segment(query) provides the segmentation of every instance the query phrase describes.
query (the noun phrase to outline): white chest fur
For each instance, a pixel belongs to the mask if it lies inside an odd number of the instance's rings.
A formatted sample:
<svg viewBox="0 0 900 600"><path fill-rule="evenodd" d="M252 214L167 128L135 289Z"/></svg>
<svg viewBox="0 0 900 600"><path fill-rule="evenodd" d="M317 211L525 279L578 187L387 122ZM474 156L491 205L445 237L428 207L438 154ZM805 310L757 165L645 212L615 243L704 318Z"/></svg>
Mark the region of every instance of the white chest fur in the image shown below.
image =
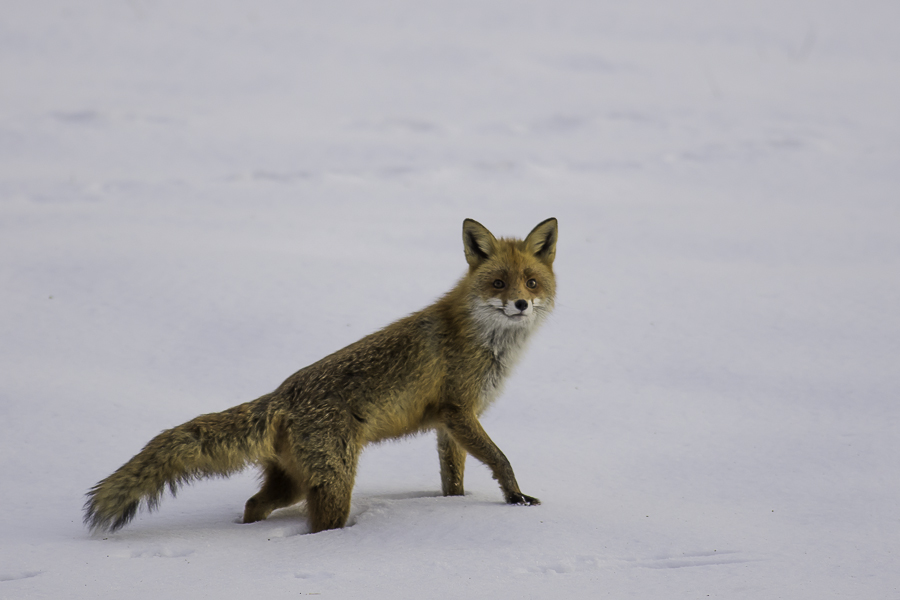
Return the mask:
<svg viewBox="0 0 900 600"><path fill-rule="evenodd" d="M493 328L485 332L483 343L491 351L492 363L487 371L482 391L481 411L485 409L500 395L505 380L519 361L536 326L536 322L526 323L517 323Z"/></svg>

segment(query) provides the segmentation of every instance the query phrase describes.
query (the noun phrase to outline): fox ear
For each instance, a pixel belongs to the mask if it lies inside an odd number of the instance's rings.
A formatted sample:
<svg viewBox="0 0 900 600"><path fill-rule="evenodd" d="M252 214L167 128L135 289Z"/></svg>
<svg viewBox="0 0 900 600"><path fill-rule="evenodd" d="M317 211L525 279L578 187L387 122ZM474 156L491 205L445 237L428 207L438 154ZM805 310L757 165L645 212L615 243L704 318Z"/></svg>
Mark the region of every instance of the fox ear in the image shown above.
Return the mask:
<svg viewBox="0 0 900 600"><path fill-rule="evenodd" d="M554 261L558 234L558 226L557 219L553 218L549 218L537 225L528 235L525 240L526 247L539 259L549 265Z"/></svg>
<svg viewBox="0 0 900 600"><path fill-rule="evenodd" d="M475 267L488 258L493 254L495 250L496 240L489 230L479 223L471 219L465 219L463 223L463 238L466 260L470 266Z"/></svg>

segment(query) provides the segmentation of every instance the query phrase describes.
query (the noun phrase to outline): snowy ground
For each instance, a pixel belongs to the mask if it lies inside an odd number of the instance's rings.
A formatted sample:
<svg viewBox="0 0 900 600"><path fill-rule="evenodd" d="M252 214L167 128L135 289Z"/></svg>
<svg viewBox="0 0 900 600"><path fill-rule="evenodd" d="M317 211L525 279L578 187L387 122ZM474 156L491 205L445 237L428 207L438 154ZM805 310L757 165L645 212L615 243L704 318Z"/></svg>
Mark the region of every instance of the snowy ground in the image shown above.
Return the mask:
<svg viewBox="0 0 900 600"><path fill-rule="evenodd" d="M900 598L900 35L900 2L768 0L605 3L596 1L318 2L80 2L7 0L0 28L0 598L291 598L312 593L332 598ZM506 507L486 468L469 459L466 498L442 499L432 435L368 449L360 466L351 527L309 536L299 506L252 526L235 523L255 486L254 473L195 485L115 535L93 537L81 526L82 495L163 429L266 393L296 369L436 299L464 272L461 219L475 217L499 235L521 235L550 215L560 221L558 308L483 425L511 460L524 492L542 498L542 507Z"/></svg>

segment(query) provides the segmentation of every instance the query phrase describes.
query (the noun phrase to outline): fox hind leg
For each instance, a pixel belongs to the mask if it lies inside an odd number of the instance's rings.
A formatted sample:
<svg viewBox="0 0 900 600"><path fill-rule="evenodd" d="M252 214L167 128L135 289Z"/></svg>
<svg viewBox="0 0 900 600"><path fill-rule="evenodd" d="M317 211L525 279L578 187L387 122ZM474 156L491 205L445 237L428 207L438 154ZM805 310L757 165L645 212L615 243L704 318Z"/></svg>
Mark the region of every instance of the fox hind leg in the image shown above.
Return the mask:
<svg viewBox="0 0 900 600"><path fill-rule="evenodd" d="M312 461L316 466L311 474L310 486L306 496L311 533L344 527L350 514L351 500L359 451L353 444L349 443L331 453L317 456L317 460Z"/></svg>
<svg viewBox="0 0 900 600"><path fill-rule="evenodd" d="M291 504L305 497L311 533L344 527L350 514L352 490L361 446L357 441L356 427L360 421L347 411L339 410L341 402L324 399L321 408L302 422L293 422L286 425L280 443L276 447L279 457L276 465L274 461L266 465L266 478L261 490L246 503L245 522L263 519L275 508Z"/></svg>
<svg viewBox="0 0 900 600"><path fill-rule="evenodd" d="M314 486L310 489L307 498L311 531L315 533L329 529L341 528L345 525L350 513L352 484L348 485L341 483L337 485L325 484Z"/></svg>
<svg viewBox="0 0 900 600"><path fill-rule="evenodd" d="M259 492L249 499L246 503L243 518L243 523L250 523L266 519L273 510L292 505L299 501L303 496L303 487L298 480L278 464L271 462L264 467L264 481Z"/></svg>

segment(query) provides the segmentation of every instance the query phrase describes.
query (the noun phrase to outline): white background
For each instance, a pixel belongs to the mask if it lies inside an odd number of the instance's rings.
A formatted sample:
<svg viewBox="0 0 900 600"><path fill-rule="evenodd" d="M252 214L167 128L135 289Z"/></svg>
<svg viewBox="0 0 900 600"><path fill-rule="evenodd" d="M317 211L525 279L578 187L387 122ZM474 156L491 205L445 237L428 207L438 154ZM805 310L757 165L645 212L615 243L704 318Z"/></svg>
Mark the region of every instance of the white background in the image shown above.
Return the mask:
<svg viewBox="0 0 900 600"><path fill-rule="evenodd" d="M205 2L6 0L0 27L0 598L430 598L900 598L900 109L900 2L772 0L653 2L553 1ZM441 498L433 434L369 448L361 461L349 528L308 536L301 504L253 525L238 524L244 501L256 490L255 473L198 483L116 534L92 536L81 526L82 495L164 428L268 393L293 371L436 299L465 271L460 222L474 217L498 235L521 236L550 215L559 218L558 306L483 425L510 458L523 491L544 501L540 507L507 507L486 468L469 459L465 498Z"/></svg>

